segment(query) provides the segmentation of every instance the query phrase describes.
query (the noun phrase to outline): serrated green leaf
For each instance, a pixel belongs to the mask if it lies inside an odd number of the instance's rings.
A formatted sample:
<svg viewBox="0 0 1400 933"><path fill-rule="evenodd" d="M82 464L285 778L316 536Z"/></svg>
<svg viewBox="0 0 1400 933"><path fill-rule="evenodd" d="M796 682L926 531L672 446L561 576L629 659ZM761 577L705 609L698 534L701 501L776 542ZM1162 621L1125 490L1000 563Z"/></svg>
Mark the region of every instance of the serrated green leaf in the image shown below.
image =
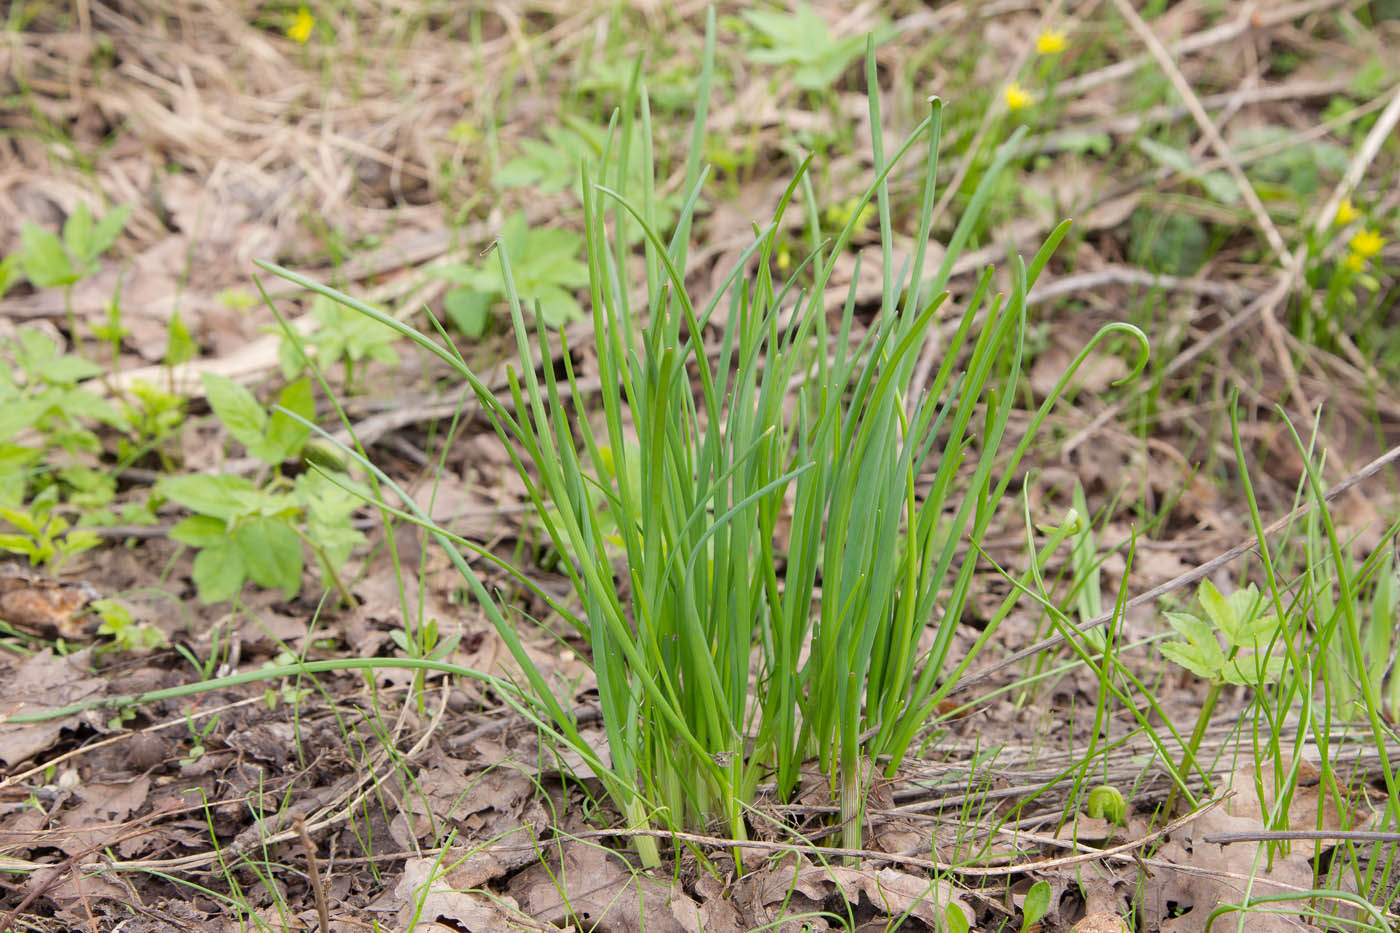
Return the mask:
<svg viewBox="0 0 1400 933"><path fill-rule="evenodd" d="M1211 623L1218 629L1233 632L1236 628L1236 621L1233 609L1228 601L1222 595L1216 586L1209 580L1204 580L1197 591L1197 598L1207 615Z"/></svg>
<svg viewBox="0 0 1400 933"><path fill-rule="evenodd" d="M240 514L246 516L259 516L283 519L291 519L300 514L301 505L292 493L272 493L259 489L248 491L235 491L231 497Z"/></svg>
<svg viewBox="0 0 1400 933"><path fill-rule="evenodd" d="M211 407L232 436L251 451L263 441L268 415L248 390L223 375L205 372L201 377Z"/></svg>
<svg viewBox="0 0 1400 933"><path fill-rule="evenodd" d="M1165 642L1159 645L1162 654L1169 660L1185 668L1198 676L1208 680L1214 680L1219 677L1220 663L1212 664L1199 647L1188 642Z"/></svg>
<svg viewBox="0 0 1400 933"><path fill-rule="evenodd" d="M1225 657L1219 646L1215 628L1207 621L1189 613L1167 612L1165 615L1173 629L1190 644L1196 647L1202 658L1218 667Z"/></svg>
<svg viewBox="0 0 1400 933"><path fill-rule="evenodd" d="M1241 627L1234 642L1237 647L1248 648L1257 648L1272 641L1275 635L1280 630L1281 624L1279 617L1273 612L1247 620Z"/></svg>
<svg viewBox="0 0 1400 933"><path fill-rule="evenodd" d="M1228 628L1222 626L1227 637L1234 644L1242 644L1245 638L1244 629L1251 617L1261 609L1261 604L1257 587L1250 583L1248 586L1236 589L1226 601L1234 624Z"/></svg>
<svg viewBox="0 0 1400 933"><path fill-rule="evenodd" d="M431 271L432 275L470 288L489 290L494 289L499 277L494 278L483 269L461 264L453 264L440 267Z"/></svg>

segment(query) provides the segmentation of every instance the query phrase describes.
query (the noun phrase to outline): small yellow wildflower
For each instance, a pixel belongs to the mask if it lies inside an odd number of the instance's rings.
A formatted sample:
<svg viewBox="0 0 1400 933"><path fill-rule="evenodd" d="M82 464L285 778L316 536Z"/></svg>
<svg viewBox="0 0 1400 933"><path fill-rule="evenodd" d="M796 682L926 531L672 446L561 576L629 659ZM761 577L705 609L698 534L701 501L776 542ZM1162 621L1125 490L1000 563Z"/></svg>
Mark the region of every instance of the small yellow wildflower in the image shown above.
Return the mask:
<svg viewBox="0 0 1400 933"><path fill-rule="evenodd" d="M1065 31L1053 29L1047 29L1040 33L1036 40L1036 49L1039 54L1046 55L1062 52L1067 46L1067 37Z"/></svg>
<svg viewBox="0 0 1400 933"><path fill-rule="evenodd" d="M1012 82L1005 87L1004 95L1005 101L1009 110L1014 111L1021 109L1029 105L1033 100L1033 96L1016 82Z"/></svg>
<svg viewBox="0 0 1400 933"><path fill-rule="evenodd" d="M304 44L309 40L316 21L306 6L302 5L298 9L292 23L286 30L286 35L298 43Z"/></svg>
<svg viewBox="0 0 1400 933"><path fill-rule="evenodd" d="M1357 253L1352 252L1347 254L1342 263L1346 269L1354 273L1359 273L1364 269L1366 260Z"/></svg>
<svg viewBox="0 0 1400 933"><path fill-rule="evenodd" d="M1349 198L1343 198L1338 207L1333 222L1334 226L1344 226L1354 220L1359 216L1359 212L1354 206Z"/></svg>
<svg viewBox="0 0 1400 933"><path fill-rule="evenodd" d="M1353 235L1349 242L1351 253L1363 259L1368 259L1380 252L1386 241L1381 236L1378 231L1364 228Z"/></svg>

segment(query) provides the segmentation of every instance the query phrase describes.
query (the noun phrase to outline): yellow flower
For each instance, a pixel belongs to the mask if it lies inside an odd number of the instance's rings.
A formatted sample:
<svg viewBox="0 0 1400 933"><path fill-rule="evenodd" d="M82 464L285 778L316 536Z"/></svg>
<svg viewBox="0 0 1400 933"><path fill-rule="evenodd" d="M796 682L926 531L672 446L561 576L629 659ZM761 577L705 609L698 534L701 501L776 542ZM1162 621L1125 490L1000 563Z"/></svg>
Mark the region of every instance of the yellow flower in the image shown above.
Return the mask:
<svg viewBox="0 0 1400 933"><path fill-rule="evenodd" d="M1378 231L1363 228L1353 235L1349 242L1350 249L1353 254L1363 259L1368 259L1380 252L1386 241L1380 235Z"/></svg>
<svg viewBox="0 0 1400 933"><path fill-rule="evenodd" d="M1040 33L1036 40L1036 49L1039 54L1046 55L1062 52L1067 46L1067 37L1065 31L1053 29L1047 29Z"/></svg>
<svg viewBox="0 0 1400 933"><path fill-rule="evenodd" d="M292 24L286 30L286 35L298 43L305 44L309 39L315 24L314 18L306 6L302 4L297 11Z"/></svg>
<svg viewBox="0 0 1400 933"><path fill-rule="evenodd" d="M1343 198L1338 207L1333 222L1334 226L1344 226L1357 218L1359 213L1352 203L1350 198Z"/></svg>
<svg viewBox="0 0 1400 933"><path fill-rule="evenodd" d="M1008 109L1014 111L1024 108L1033 101L1032 95L1024 89L1016 82L1012 82L1005 87L1004 96Z"/></svg>
<svg viewBox="0 0 1400 933"><path fill-rule="evenodd" d="M1358 254L1353 252L1348 254L1343 261L1344 267L1354 273L1360 273L1364 268L1366 260Z"/></svg>

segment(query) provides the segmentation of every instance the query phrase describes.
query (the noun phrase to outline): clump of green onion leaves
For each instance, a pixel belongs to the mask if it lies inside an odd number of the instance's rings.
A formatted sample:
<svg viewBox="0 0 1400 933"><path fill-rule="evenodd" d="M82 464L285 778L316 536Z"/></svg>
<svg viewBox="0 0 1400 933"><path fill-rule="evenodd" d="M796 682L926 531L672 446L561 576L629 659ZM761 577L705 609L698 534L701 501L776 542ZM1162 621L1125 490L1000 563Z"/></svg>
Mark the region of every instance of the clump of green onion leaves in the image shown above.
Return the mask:
<svg viewBox="0 0 1400 933"><path fill-rule="evenodd" d="M712 20L679 216L667 238L655 224L657 197L651 172L627 190L633 146L653 165L650 113L644 87L614 116L603 161L582 171L593 338L601 389L581 393L563 334L551 334L515 292L506 250L498 249L520 361L509 370L509 397L495 395L441 334L431 338L352 298L265 266L393 326L454 366L472 388L525 478L538 520L560 555L578 602L562 610L590 646L612 766L604 766L521 649L518 635L446 534L437 533L530 678L520 694L549 734L572 746L597 773L632 829L722 827L738 840L748 836L748 811L761 782L775 781L780 797L793 794L802 762L816 758L839 804L843 844L859 845L861 808L874 761L893 774L972 655L950 658L955 630L971 591L981 539L1027 448L1075 368L1102 339L1121 332L1138 343L1144 365L1147 339L1130 325L1112 323L1096 334L1012 446L1007 430L1022 369L1027 293L1069 227L1056 228L1029 264L1013 257L1009 295L993 296L989 268L950 322L945 283L1020 139L1015 135L994 153L935 270L926 270L941 122L940 101L898 150L887 156L878 129L873 140L873 178L860 203L878 205L882 243L883 300L867 332L856 340L854 284L838 321L826 315L828 283L862 211L838 231L825 232L804 161L779 205L706 305L695 307L686 291L689 232L706 174L700 161L714 42ZM921 157L923 189L912 257L895 256L888 177L896 164ZM785 281L774 280L772 261L786 212L803 200L811 252ZM937 329L943 344L921 392L911 392L921 351ZM871 127L881 127L873 53L867 55ZM635 844L645 864L659 862L655 839L638 834Z"/></svg>

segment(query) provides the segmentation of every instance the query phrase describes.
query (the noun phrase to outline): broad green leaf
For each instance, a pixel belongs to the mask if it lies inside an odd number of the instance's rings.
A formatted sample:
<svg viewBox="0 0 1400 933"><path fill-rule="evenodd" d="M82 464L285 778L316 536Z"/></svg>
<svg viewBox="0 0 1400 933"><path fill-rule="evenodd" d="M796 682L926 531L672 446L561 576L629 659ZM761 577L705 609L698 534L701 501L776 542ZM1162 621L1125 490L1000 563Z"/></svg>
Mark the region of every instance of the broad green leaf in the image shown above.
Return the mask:
<svg viewBox="0 0 1400 933"><path fill-rule="evenodd" d="M227 523L246 512L246 508L238 498L239 494L256 493L256 489L250 481L242 477L224 474L214 475L191 475L163 476L155 485L156 494L175 502L194 512L223 520Z"/></svg>
<svg viewBox="0 0 1400 933"><path fill-rule="evenodd" d="M234 491L231 495L231 500L240 511L239 515L248 516L257 515L270 518L291 519L298 515L301 510L300 504L292 493L272 493L259 489Z"/></svg>
<svg viewBox="0 0 1400 933"><path fill-rule="evenodd" d="M433 269L431 274L470 288L479 289L490 291L499 283L499 276L494 277L484 269L462 264L452 264Z"/></svg>
<svg viewBox="0 0 1400 933"><path fill-rule="evenodd" d="M15 253L7 256L0 260L0 299L4 296L6 292L18 282L22 276L19 254Z"/></svg>
<svg viewBox="0 0 1400 933"><path fill-rule="evenodd" d="M62 549L65 558L99 546L102 542L102 538L96 531L89 529L76 529L63 536Z"/></svg>
<svg viewBox="0 0 1400 933"><path fill-rule="evenodd" d="M33 426L44 413L46 406L41 402L33 400L11 400L0 406L0 442L7 441L16 434Z"/></svg>
<svg viewBox="0 0 1400 933"><path fill-rule="evenodd" d="M1198 600L1206 612L1209 619L1214 626L1229 635L1233 634L1238 628L1236 615L1230 602L1224 598L1220 592L1210 580L1204 580L1197 591Z"/></svg>
<svg viewBox="0 0 1400 933"><path fill-rule="evenodd" d="M200 600L208 605L230 599L240 591L246 575L241 551L231 539L226 538L214 545L200 550L194 561L192 577L196 584Z"/></svg>
<svg viewBox="0 0 1400 933"><path fill-rule="evenodd" d="M538 302L541 315L547 326L559 328L571 322L581 320L586 316L572 293L553 285L537 287L533 299Z"/></svg>
<svg viewBox="0 0 1400 933"><path fill-rule="evenodd" d="M63 391L57 397L58 406L64 418L71 423L76 423L82 420L91 420L103 423L124 431L130 429L129 421L122 411L96 394L82 388L71 388Z"/></svg>
<svg viewBox="0 0 1400 933"><path fill-rule="evenodd" d="M242 523L235 532L234 539L241 554L249 577L260 586L271 589L282 589L284 598L289 599L300 590L303 559L300 539L292 528L284 522L264 517L257 517Z"/></svg>
<svg viewBox="0 0 1400 933"><path fill-rule="evenodd" d="M42 455L41 451L22 445L3 442L4 433L0 431L0 505L17 506L22 504L28 477L27 472ZM0 406L0 416L6 413L9 406Z"/></svg>
<svg viewBox="0 0 1400 933"><path fill-rule="evenodd" d="M205 548L217 545L228 537L228 526L226 522L207 515L194 515L175 524L167 534L171 539L194 547Z"/></svg>
<svg viewBox="0 0 1400 933"><path fill-rule="evenodd" d="M95 255L91 250L94 226L93 218L85 203L79 202L76 208L68 217L63 226L63 244L69 256L75 260L80 267L84 267Z"/></svg>
<svg viewBox="0 0 1400 933"><path fill-rule="evenodd" d="M280 410L274 410L268 420L265 439L257 445L248 447L250 454L275 466L298 453L310 435L310 429ZM277 403L280 409L285 409L307 420L314 420L314 399L310 379L303 377L285 387L278 397Z"/></svg>
<svg viewBox="0 0 1400 933"><path fill-rule="evenodd" d="M86 258L95 259L115 244L132 212L132 205L122 204L110 211L96 226L92 234Z"/></svg>
<svg viewBox="0 0 1400 933"><path fill-rule="evenodd" d="M252 452L263 440L268 415L248 390L222 375L206 372L201 375L209 403L216 414L232 436Z"/></svg>
<svg viewBox="0 0 1400 933"><path fill-rule="evenodd" d="M50 385L71 387L82 380L92 378L103 373L102 368L93 362L74 355L64 355L49 360L41 373L42 381Z"/></svg>
<svg viewBox="0 0 1400 933"><path fill-rule="evenodd" d="M75 269L58 236L32 222L26 222L21 232L21 244L20 261L26 276L34 286L41 288L71 285L82 277Z"/></svg>
<svg viewBox="0 0 1400 933"><path fill-rule="evenodd" d="M0 535L0 551L22 554L28 557L32 565L43 562L54 553L52 546L42 547L31 538L18 534L5 533Z"/></svg>
<svg viewBox="0 0 1400 933"><path fill-rule="evenodd" d="M520 154L504 163L494 177L496 184L502 187L532 186L542 193L550 193L560 191L574 183L578 177L580 163L596 161L602 149L572 127L554 125L545 128L545 140L525 139L520 142Z"/></svg>
<svg viewBox="0 0 1400 933"><path fill-rule="evenodd" d="M1048 911L1051 894L1051 888L1048 882L1042 879L1035 882L1027 893L1023 902L1021 931L1027 931L1036 926Z"/></svg>
<svg viewBox="0 0 1400 933"><path fill-rule="evenodd" d="M13 508L0 506L0 517L26 535L35 536L39 534L42 524L30 511L20 508Z"/></svg>
<svg viewBox="0 0 1400 933"><path fill-rule="evenodd" d="M448 291L444 297L444 310L457 329L470 338L478 339L484 335L489 321L490 296L470 288L459 288Z"/></svg>
<svg viewBox="0 0 1400 933"><path fill-rule="evenodd" d="M176 312L171 318L168 326L167 341L163 362L167 366L175 366L194 358L197 351L197 347L180 314Z"/></svg>

